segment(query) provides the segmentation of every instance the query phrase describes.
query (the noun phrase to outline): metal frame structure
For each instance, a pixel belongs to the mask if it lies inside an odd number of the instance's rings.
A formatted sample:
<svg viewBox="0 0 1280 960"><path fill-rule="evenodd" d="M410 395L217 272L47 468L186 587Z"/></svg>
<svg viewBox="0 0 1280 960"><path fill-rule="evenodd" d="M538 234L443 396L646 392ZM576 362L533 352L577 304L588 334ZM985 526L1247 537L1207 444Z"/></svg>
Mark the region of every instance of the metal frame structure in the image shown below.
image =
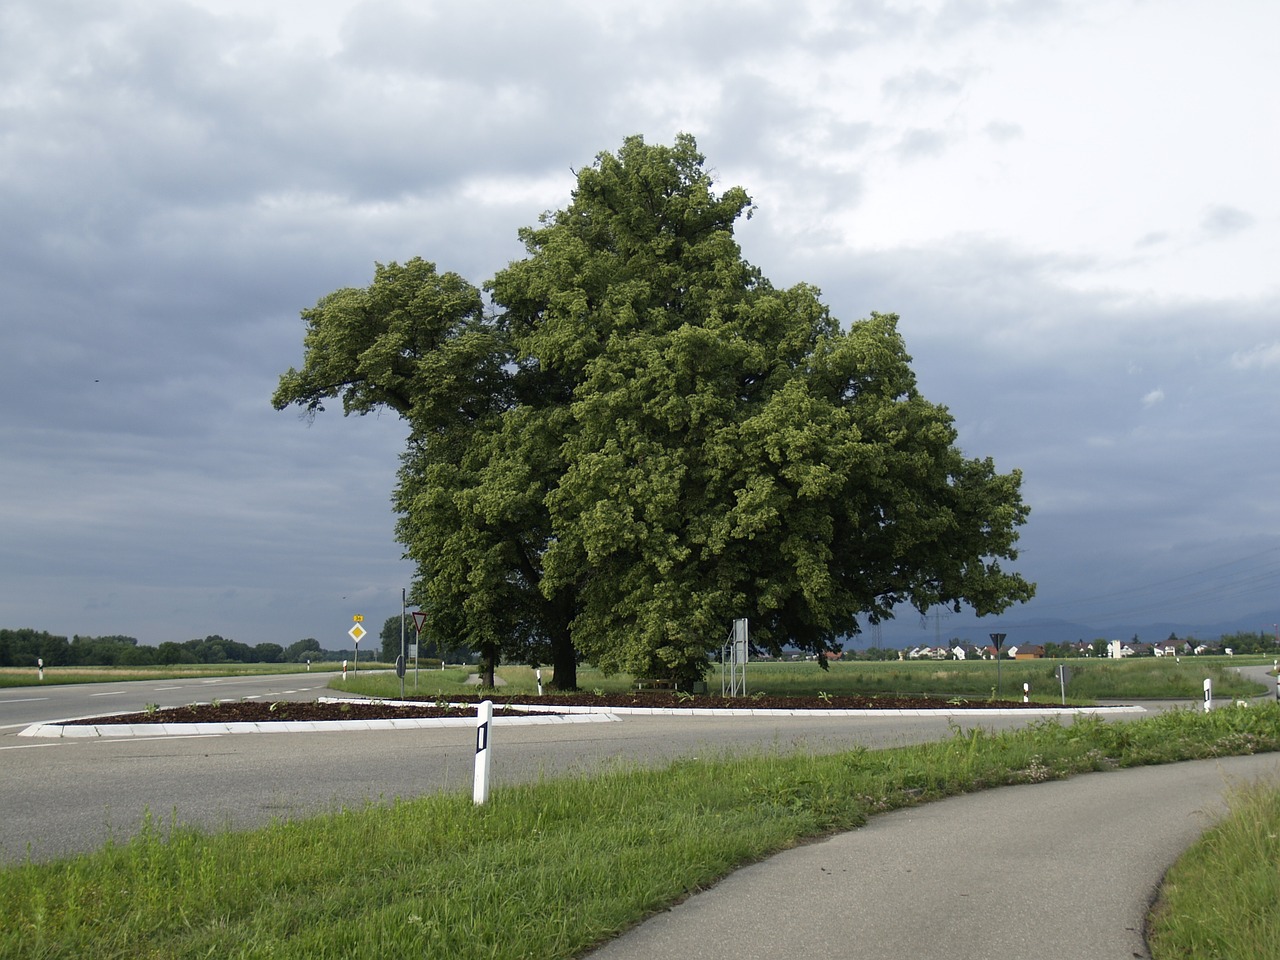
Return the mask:
<svg viewBox="0 0 1280 960"><path fill-rule="evenodd" d="M721 657L722 696L735 697L746 695L746 665L749 655L749 627L747 618L733 620Z"/></svg>

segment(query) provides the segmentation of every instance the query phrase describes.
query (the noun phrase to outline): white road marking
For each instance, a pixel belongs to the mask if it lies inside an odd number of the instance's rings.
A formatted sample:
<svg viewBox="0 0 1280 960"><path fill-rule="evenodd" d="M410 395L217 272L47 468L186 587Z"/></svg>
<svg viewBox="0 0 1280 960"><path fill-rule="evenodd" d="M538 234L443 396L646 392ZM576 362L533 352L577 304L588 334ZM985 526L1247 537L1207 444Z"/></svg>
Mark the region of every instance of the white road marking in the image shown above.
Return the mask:
<svg viewBox="0 0 1280 960"><path fill-rule="evenodd" d="M89 695L92 697L99 697L119 695L123 695L127 693L127 691L107 691L109 692L93 693Z"/></svg>

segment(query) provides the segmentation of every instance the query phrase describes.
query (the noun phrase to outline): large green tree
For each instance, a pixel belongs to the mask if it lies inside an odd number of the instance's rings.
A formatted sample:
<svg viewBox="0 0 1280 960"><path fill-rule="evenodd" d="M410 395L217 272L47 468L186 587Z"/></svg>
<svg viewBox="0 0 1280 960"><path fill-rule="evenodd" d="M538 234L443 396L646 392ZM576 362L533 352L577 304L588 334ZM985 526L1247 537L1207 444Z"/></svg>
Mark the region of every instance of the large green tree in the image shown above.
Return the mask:
<svg viewBox="0 0 1280 960"><path fill-rule="evenodd" d="M921 397L892 314L840 325L810 285L778 289L742 257L732 231L751 203L736 186L718 195L692 138L683 135L671 146L653 146L635 136L579 173L570 204L520 233L527 255L499 272L486 286L495 309L486 315L480 290L424 261L379 266L369 289L337 291L306 312L305 367L284 374L273 402L317 411L328 397L342 396L347 413L390 407L412 428L395 495L399 536L420 570L415 592L432 628L482 651L490 670L501 655L553 662L557 686L576 686L576 659L647 675L696 678L736 617L751 618L753 642L774 652L786 644L818 652L907 601L922 611L940 602L989 615L1031 597L1034 587L999 564L1016 558L1017 528L1027 520L1017 471L1000 475L990 460L962 456L949 412Z"/></svg>

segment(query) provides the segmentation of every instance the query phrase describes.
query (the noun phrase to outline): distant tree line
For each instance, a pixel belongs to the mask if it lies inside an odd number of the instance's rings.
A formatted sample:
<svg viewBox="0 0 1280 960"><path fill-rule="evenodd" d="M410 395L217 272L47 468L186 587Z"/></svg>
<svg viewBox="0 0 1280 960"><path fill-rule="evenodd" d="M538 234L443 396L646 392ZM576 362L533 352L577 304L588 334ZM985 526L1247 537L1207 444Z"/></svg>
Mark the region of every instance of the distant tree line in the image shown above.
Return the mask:
<svg viewBox="0 0 1280 960"><path fill-rule="evenodd" d="M1280 646L1275 635L1262 631L1256 632L1241 632L1223 635L1219 645L1222 649L1231 648L1235 654L1275 654L1280 652Z"/></svg>
<svg viewBox="0 0 1280 960"><path fill-rule="evenodd" d="M216 635L180 642L168 641L155 646L139 644L136 638L124 636L89 637L76 635L70 639L43 631L25 629L0 629L0 666L19 666L34 667L40 659L46 667L69 666L136 666L162 664L264 663L299 663L307 661L335 661L350 657L351 651L325 651L314 638L301 639L287 647L269 642L252 646ZM370 649L366 656L376 660L378 651Z"/></svg>

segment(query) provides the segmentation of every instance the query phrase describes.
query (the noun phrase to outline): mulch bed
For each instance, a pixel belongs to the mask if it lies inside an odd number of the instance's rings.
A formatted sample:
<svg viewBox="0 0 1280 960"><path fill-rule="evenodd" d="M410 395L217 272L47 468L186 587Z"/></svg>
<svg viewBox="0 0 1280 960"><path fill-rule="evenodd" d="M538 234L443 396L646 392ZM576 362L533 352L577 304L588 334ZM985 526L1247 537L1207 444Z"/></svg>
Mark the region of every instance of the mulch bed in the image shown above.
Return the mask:
<svg viewBox="0 0 1280 960"><path fill-rule="evenodd" d="M373 719L458 718L475 717L475 704L490 698L498 712L506 704L534 703L547 706L636 707L830 710L834 709L891 710L1002 708L1017 709L1038 706L1017 701L951 701L935 698L892 696L863 697L853 696L809 697L769 696L732 698L708 695L688 696L673 692L659 691L617 695L551 694L540 697L491 695L451 696L449 701L466 706L437 706L435 699L418 701L413 707L376 703L322 703L314 701L231 701L160 709L152 711L70 721L76 724L210 723L243 722L364 720Z"/></svg>

